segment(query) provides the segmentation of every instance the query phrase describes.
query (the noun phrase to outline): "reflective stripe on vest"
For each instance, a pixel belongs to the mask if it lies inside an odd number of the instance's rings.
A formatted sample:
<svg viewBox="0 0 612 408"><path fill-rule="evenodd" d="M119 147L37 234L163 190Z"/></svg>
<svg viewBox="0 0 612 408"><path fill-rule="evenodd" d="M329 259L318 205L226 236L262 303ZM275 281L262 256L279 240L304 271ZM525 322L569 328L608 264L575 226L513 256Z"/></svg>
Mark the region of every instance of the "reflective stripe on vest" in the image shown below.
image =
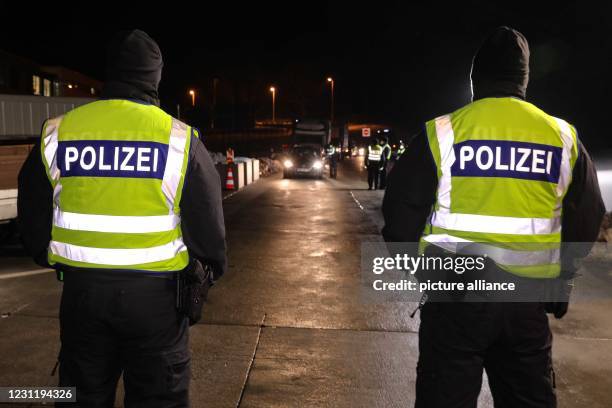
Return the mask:
<svg viewBox="0 0 612 408"><path fill-rule="evenodd" d="M389 144L385 144L385 146L383 146L383 151L386 151L386 155L385 155L387 160L390 160L392 155L392 150L390 145Z"/></svg>
<svg viewBox="0 0 612 408"><path fill-rule="evenodd" d="M188 263L187 249L183 242L180 226L180 199L188 157L191 130L188 126L166 114L158 108L125 101L109 100L95 102L70 112L64 116L47 121L43 131L42 154L53 189L53 222L52 239L49 246L49 262L87 268L120 268L148 271L173 271L183 269ZM113 123L119 121L125 126L134 123L152 128L126 129ZM116 135L123 131L126 137ZM100 122L101 129L95 129Z"/></svg>
<svg viewBox="0 0 612 408"><path fill-rule="evenodd" d="M503 248L494 245L482 243L476 243L446 234L432 234L425 237L426 241L434 244L450 252L471 255L481 255L493 259L497 264L508 266L521 266L544 265L555 264L560 261L560 247L554 247L549 249L533 250L530 245L522 245L522 250L518 250Z"/></svg>
<svg viewBox="0 0 612 408"><path fill-rule="evenodd" d="M167 162L162 182L162 189L166 197L167 202L170 214L175 210L176 200L175 200L179 185L183 177L183 163L186 159L187 152L185 148L188 140L188 136L187 125L181 122L176 119L172 118L172 125L170 133L170 137Z"/></svg>
<svg viewBox="0 0 612 408"><path fill-rule="evenodd" d="M368 146L368 160L371 161L380 161L381 159L382 152L382 148L378 145L374 146Z"/></svg>
<svg viewBox="0 0 612 408"><path fill-rule="evenodd" d="M162 231L170 231L177 227L180 223L180 217L174 214L155 216L113 216L64 212L59 207L55 207L53 213L54 225L65 229L87 231L109 232L120 233L146 233Z"/></svg>
<svg viewBox="0 0 612 408"><path fill-rule="evenodd" d="M567 122L547 115L532 105L512 98L487 98L469 105L452 114L439 117L427 124L427 134L438 171L437 201L423 240L447 249L452 242L476 242L471 248L487 249L491 257L504 269L520 275L538 278L555 277L559 272L559 248L561 236L561 209L563 199L571 181L572 170L577 154L577 144L573 130ZM520 246L520 251L507 247L509 243Z"/></svg>
<svg viewBox="0 0 612 408"><path fill-rule="evenodd" d="M136 265L149 264L174 258L178 252L187 251L181 238L166 244L153 247L132 249L122 248L118 249L114 248L96 248L80 246L54 241L50 242L49 248L52 253L67 259L78 262L89 264L106 265L128 267L132 265Z"/></svg>

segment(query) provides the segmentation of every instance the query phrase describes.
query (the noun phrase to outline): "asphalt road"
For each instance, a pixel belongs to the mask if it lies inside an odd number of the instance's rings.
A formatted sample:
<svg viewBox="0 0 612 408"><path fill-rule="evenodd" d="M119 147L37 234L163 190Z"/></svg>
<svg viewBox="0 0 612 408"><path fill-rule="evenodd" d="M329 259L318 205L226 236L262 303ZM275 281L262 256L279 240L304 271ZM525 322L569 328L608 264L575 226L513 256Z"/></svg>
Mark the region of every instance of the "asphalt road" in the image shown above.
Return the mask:
<svg viewBox="0 0 612 408"><path fill-rule="evenodd" d="M191 344L193 359L192 402L195 407L410 407L413 403L419 320L408 317L415 305L404 303L373 304L364 302L360 294L360 246L362 242L382 240L379 233L383 221L380 213L381 191L366 191L365 175L356 162L343 163L336 180L283 180L277 175L259 181L224 201L229 249L230 271L211 291L203 321L191 329ZM58 351L58 309L61 287L54 275L32 264L17 245L3 245L0 256L0 386L53 385L58 379L50 376ZM612 402L612 320L608 317L612 302L600 299L576 304L564 320L553 322L559 407L609 407ZM479 407L492 407L485 379Z"/></svg>

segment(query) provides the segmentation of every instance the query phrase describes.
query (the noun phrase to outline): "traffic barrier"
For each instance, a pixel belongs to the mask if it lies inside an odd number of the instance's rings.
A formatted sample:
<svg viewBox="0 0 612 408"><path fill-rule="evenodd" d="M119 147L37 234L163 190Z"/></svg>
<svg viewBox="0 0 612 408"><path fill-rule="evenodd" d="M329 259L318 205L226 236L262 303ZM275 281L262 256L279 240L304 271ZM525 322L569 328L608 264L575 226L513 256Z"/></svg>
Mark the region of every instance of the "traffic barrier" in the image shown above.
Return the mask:
<svg viewBox="0 0 612 408"><path fill-rule="evenodd" d="M246 185L245 174L245 167L244 163L235 163L233 164L235 171L236 176L235 180L236 184L236 189L240 189Z"/></svg>
<svg viewBox="0 0 612 408"><path fill-rule="evenodd" d="M253 181L257 181L259 179L260 175L260 164L258 159L254 159L252 160L253 168Z"/></svg>
<svg viewBox="0 0 612 408"><path fill-rule="evenodd" d="M244 174L245 185L251 184L254 180L253 171L253 159L246 157L236 157L234 160L236 164L243 164Z"/></svg>
<svg viewBox="0 0 612 408"><path fill-rule="evenodd" d="M253 160L249 159L244 161L245 171L245 180L247 185L252 183L253 181L253 170L252 161Z"/></svg>

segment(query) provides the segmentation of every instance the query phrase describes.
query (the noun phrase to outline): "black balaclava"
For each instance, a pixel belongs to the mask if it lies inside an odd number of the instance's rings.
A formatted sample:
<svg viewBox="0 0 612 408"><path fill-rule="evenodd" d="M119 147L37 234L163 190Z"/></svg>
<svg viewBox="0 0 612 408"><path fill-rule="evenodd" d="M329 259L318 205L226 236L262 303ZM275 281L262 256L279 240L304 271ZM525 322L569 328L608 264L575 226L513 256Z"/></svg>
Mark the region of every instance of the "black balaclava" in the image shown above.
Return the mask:
<svg viewBox="0 0 612 408"><path fill-rule="evenodd" d="M530 54L528 42L520 32L505 26L497 28L483 43L473 59L471 77L474 100L490 97L504 97L511 96L525 100L529 74L529 58Z"/></svg>
<svg viewBox="0 0 612 408"><path fill-rule="evenodd" d="M106 78L102 95L105 98L115 98L134 99L159 106L158 86L160 81L163 64L161 52L156 42L144 32L140 30L128 30L117 33L109 44L107 53Z"/></svg>

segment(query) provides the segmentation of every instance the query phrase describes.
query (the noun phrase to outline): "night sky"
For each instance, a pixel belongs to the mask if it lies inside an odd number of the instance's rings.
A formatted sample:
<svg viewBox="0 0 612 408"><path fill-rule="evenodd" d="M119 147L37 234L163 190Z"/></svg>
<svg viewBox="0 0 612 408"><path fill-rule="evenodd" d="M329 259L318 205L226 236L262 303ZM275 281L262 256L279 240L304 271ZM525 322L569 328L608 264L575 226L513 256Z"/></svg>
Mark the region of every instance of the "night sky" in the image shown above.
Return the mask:
<svg viewBox="0 0 612 408"><path fill-rule="evenodd" d="M270 84L278 87L278 117L329 115L329 89L324 78L334 76L336 83L336 117L354 122L371 121L386 123L407 134L419 128L421 122L469 103L469 71L472 56L484 36L497 25L509 25L524 33L531 45L531 76L528 99L552 115L563 117L577 126L581 138L591 150L612 146L612 139L606 120L610 115L612 59L612 11L584 2L534 2L459 1L451 5L440 2L419 2L427 5L413 5L408 2L319 2L310 1L296 2L199 2L197 7L178 2L162 5L153 2L143 3L142 11L108 3L85 2L69 7L58 4L47 11L44 4L22 8L3 6L3 22L0 26L0 48L47 65L62 65L103 80L105 47L110 35L120 28L139 28L149 33L160 45L166 63L160 91L163 107L174 115L177 102L188 106L187 88L196 88L204 110L211 104L212 78L219 77L218 102L221 111L248 110L258 119L270 116Z"/></svg>

